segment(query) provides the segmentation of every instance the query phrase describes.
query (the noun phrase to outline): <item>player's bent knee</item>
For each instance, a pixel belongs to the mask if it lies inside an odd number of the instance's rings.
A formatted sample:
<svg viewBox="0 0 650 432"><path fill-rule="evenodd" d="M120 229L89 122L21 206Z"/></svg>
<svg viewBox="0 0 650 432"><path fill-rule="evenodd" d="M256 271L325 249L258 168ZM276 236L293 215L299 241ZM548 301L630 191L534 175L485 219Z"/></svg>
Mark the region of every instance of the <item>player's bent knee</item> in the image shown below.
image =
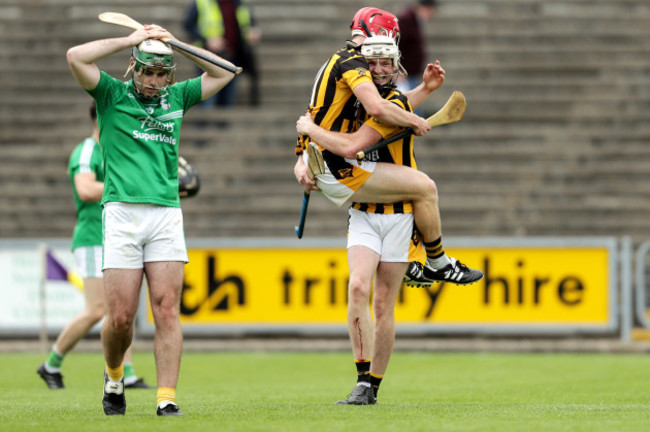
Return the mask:
<svg viewBox="0 0 650 432"><path fill-rule="evenodd" d="M157 324L169 323L173 323L179 320L179 315L178 308L174 306L167 306L160 305L153 307L153 311L154 318Z"/></svg>
<svg viewBox="0 0 650 432"><path fill-rule="evenodd" d="M350 302L359 301L366 302L369 297L370 291L370 285L361 279L352 277L349 283L349 290Z"/></svg>
<svg viewBox="0 0 650 432"><path fill-rule="evenodd" d="M438 198L438 192L436 183L426 175L426 179L422 181L420 185L421 189L421 196L428 200L433 200L437 202Z"/></svg>
<svg viewBox="0 0 650 432"><path fill-rule="evenodd" d="M131 333L134 325L134 317L130 317L124 314L117 315L107 315L104 325L109 326L112 332L120 334Z"/></svg>
<svg viewBox="0 0 650 432"><path fill-rule="evenodd" d="M373 311L375 318L377 322L381 321L385 319L392 319L395 305L394 302L388 300L374 299L373 304Z"/></svg>

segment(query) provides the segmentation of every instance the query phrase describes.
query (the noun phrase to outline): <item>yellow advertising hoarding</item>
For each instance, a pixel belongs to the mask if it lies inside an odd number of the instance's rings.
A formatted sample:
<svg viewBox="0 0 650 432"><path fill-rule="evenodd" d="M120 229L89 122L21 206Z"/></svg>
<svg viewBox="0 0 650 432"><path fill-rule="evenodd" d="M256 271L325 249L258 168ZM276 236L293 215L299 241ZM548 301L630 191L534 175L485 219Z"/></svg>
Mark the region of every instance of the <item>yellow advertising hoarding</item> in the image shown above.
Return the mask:
<svg viewBox="0 0 650 432"><path fill-rule="evenodd" d="M403 287L397 302L396 317L397 324L422 325L562 326L605 326L612 321L612 250L606 246L516 246L509 247L448 248L447 253L472 267L481 269L486 277L474 285L458 286L448 283L438 283L427 289ZM260 325L321 326L346 324L347 281L348 275L345 249L311 248L279 248L190 248L181 303L181 318L183 325Z"/></svg>

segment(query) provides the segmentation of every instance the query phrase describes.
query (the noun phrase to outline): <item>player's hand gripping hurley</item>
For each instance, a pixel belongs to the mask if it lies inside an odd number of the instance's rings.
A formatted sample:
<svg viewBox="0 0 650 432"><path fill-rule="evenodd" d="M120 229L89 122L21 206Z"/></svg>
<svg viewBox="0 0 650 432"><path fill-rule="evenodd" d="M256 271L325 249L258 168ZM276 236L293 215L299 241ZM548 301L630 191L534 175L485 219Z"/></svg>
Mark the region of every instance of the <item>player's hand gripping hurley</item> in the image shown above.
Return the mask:
<svg viewBox="0 0 650 432"><path fill-rule="evenodd" d="M189 46L180 43L174 39L162 38L161 40L167 43L178 50L186 52L192 55L224 69L235 74L238 74L242 72L242 67L234 67L210 56L205 55L201 52ZM114 12L105 12L98 15L99 20L103 22L137 30L144 27L142 24L125 14Z"/></svg>
<svg viewBox="0 0 650 432"><path fill-rule="evenodd" d="M432 128L433 127L460 121L463 117L466 107L466 101L462 92L458 91L454 91L443 107L438 111L426 120ZM378 142L357 153L356 158L360 161L368 154L413 133L412 129L409 128L401 132Z"/></svg>

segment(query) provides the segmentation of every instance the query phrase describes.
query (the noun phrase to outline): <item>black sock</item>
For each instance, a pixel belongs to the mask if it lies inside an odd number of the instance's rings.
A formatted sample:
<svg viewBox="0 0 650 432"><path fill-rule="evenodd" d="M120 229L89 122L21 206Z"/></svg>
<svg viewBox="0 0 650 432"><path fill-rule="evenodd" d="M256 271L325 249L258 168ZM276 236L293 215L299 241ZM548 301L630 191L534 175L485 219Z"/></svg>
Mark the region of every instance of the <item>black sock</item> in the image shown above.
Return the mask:
<svg viewBox="0 0 650 432"><path fill-rule="evenodd" d="M369 359L363 359L361 360L355 360L355 364L357 369L357 383L364 382L370 382L370 371L369 373L371 362Z"/></svg>
<svg viewBox="0 0 650 432"><path fill-rule="evenodd" d="M377 396L377 392L378 394L379 387L383 378L383 376L373 375L375 374L369 374L370 378L370 383L374 393L375 399Z"/></svg>

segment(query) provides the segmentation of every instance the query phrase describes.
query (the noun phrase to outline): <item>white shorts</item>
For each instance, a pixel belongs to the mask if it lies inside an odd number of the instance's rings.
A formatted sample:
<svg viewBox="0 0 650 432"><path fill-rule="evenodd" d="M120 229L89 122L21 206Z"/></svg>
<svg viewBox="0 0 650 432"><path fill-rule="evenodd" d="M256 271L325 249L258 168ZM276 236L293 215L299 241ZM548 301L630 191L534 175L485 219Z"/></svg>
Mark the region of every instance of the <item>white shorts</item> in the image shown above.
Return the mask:
<svg viewBox="0 0 650 432"><path fill-rule="evenodd" d="M350 208L349 213L348 240L347 247L358 246L365 246L379 254L381 262L409 262L409 249L413 232L413 223L414 219L412 213L385 214L368 213Z"/></svg>
<svg viewBox="0 0 650 432"><path fill-rule="evenodd" d="M325 168L325 173L316 176L316 185L321 189L321 193L337 205L341 206L350 200L352 196L367 180L375 169L377 163L364 160L360 164L354 159L346 159L344 160L350 165L350 169L353 175L347 178L338 179L332 174L326 161L324 162ZM303 156L304 163L308 164L308 152L304 151ZM311 142L310 145L316 145Z"/></svg>
<svg viewBox="0 0 650 432"><path fill-rule="evenodd" d="M170 207L148 204L136 204L117 202L109 202L104 205L103 216L103 235L104 241L103 268L138 269L143 267L145 262L176 261L189 262L184 235L182 209L177 207Z"/></svg>
<svg viewBox="0 0 650 432"><path fill-rule="evenodd" d="M102 269L102 246L82 246L74 249L73 253L77 266L78 271L81 278L103 278Z"/></svg>

